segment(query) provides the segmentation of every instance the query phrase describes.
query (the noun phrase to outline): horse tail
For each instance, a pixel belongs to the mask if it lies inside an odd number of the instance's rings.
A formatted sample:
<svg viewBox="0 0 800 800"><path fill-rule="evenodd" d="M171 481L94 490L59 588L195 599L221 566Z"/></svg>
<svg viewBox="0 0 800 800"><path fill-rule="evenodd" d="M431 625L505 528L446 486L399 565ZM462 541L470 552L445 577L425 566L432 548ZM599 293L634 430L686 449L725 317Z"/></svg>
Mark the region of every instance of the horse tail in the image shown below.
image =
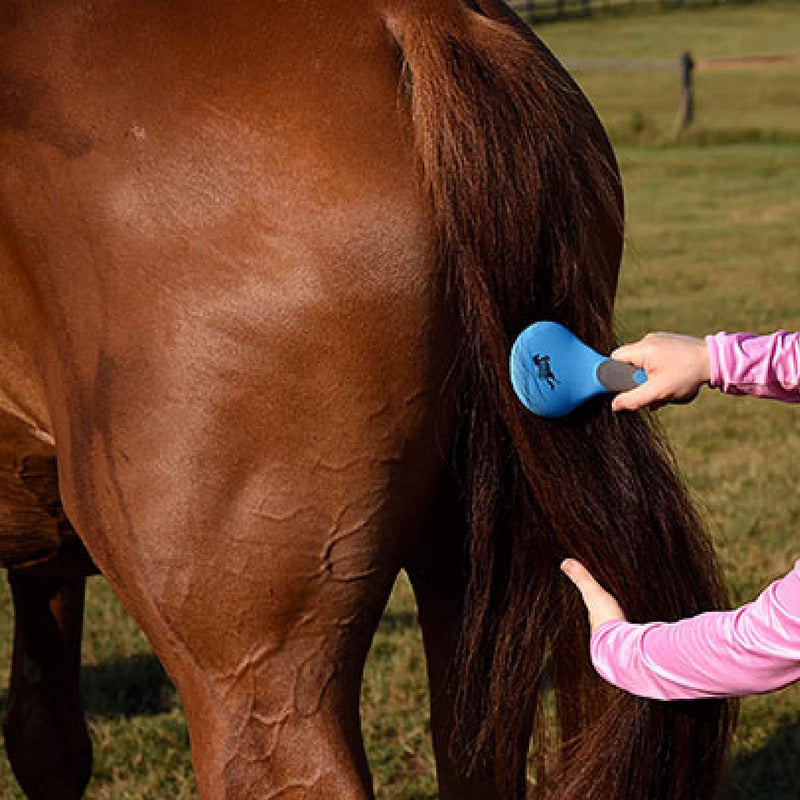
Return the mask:
<svg viewBox="0 0 800 800"><path fill-rule="evenodd" d="M647 415L611 413L608 402L594 400L561 422L536 419L517 402L508 378L508 353L514 337L533 320L547 318L562 322L599 351L613 347L612 312L622 244L622 192L616 164L601 126L587 100L550 52L500 2L480 0L480 5L395 1L386 20L403 56L403 94L409 106L421 169L432 206L438 252L462 322L460 427L457 448L469 525L469 576L458 671L461 729L481 731L466 743L472 763L493 761L506 796L523 799L529 742L534 731L534 793L566 800L633 798L680 800L709 797L718 778L732 723L732 706L721 701L663 704L636 698L611 689L593 674L587 652L588 628L577 594L559 574L559 561L567 554L578 556L619 599L631 620L673 619L723 605L725 597L711 544L676 475L674 463ZM546 676L555 689L555 704L544 702ZM555 717L558 745L544 735Z"/></svg>

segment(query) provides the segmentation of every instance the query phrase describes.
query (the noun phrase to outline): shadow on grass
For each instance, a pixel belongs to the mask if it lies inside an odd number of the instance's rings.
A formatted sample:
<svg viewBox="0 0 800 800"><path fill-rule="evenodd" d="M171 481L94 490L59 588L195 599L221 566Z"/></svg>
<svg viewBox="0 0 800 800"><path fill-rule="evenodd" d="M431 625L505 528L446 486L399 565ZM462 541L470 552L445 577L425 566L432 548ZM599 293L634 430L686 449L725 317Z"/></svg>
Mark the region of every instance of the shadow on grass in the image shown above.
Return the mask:
<svg viewBox="0 0 800 800"><path fill-rule="evenodd" d="M178 704L177 694L174 686L158 660L153 655L135 657L94 665L87 665L82 668L82 689L85 709L89 717L110 718L159 714L170 710Z"/></svg>
<svg viewBox="0 0 800 800"><path fill-rule="evenodd" d="M800 797L800 723L794 723L778 730L761 749L751 754L738 756L729 764L718 800L774 800L778 798L787 799Z"/></svg>
<svg viewBox="0 0 800 800"><path fill-rule="evenodd" d="M378 630L383 633L389 633L409 630L418 627L418 618L416 612L406 611L394 611L390 610L385 612L379 624Z"/></svg>
<svg viewBox="0 0 800 800"><path fill-rule="evenodd" d="M151 716L170 711L179 703L176 690L158 660L153 656L137 656L95 665L84 665L81 674L81 685L85 712L89 718L111 719L138 716ZM7 703L7 692L0 695L0 717L4 714Z"/></svg>

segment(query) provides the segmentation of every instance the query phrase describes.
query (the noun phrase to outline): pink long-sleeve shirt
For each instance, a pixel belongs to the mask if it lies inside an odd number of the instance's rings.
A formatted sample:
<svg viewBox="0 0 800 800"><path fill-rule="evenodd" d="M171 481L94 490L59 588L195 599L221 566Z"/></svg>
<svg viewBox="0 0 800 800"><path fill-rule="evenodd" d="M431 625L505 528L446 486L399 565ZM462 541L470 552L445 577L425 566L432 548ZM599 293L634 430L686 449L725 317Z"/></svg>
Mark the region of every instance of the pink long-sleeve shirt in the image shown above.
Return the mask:
<svg viewBox="0 0 800 800"><path fill-rule="evenodd" d="M733 611L709 612L673 623L656 622L642 625L613 621L599 626L593 634L590 645L592 661L598 673L611 683L636 695L664 700L738 696L772 691L800 680L800 559L789 574L769 585L755 601ZM731 394L746 394L800 403L800 333L779 332L768 336L720 333L706 338L711 364L711 385Z"/></svg>

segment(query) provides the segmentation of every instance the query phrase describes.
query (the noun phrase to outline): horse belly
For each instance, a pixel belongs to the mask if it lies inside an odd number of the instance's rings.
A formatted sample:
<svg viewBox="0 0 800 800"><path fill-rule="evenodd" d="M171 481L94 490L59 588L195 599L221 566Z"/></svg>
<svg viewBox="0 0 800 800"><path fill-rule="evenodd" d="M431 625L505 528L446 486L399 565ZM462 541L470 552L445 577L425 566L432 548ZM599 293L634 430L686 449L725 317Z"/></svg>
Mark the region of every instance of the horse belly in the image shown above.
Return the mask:
<svg viewBox="0 0 800 800"><path fill-rule="evenodd" d="M56 552L60 542L58 516L51 510L58 505L54 468L48 469L46 454L42 453L42 446L29 436L16 418L0 412L0 567L19 566L46 560Z"/></svg>
<svg viewBox="0 0 800 800"><path fill-rule="evenodd" d="M67 528L63 521L58 496L54 445L43 385L31 342L42 345L46 337L25 284L0 240L0 567L24 566L46 560L57 552Z"/></svg>

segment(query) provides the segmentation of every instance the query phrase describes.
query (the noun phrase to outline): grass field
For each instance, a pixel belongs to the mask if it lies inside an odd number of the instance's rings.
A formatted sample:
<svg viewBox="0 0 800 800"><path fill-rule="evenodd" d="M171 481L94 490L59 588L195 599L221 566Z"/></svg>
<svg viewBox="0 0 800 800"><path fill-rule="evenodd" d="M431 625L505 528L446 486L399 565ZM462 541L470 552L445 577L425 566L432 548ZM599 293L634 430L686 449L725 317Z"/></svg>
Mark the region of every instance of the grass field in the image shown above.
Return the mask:
<svg viewBox="0 0 800 800"><path fill-rule="evenodd" d="M697 80L698 129L675 141L674 119L678 106L677 72L578 70L575 74L613 134L627 192L628 236L618 307L619 336L629 339L655 328L698 334L724 329L800 329L800 65L700 71ZM693 406L660 411L686 477L711 526L735 601L750 599L765 582L787 570L800 553L800 408L723 396L705 391ZM88 800L167 800L197 798L188 755L186 729L176 697L144 639L100 579L91 584L85 641L85 691L95 745L95 773ZM669 59L690 48L696 59L800 53L800 3L767 3L553 24L538 31L561 58ZM409 586L401 580L373 644L363 694L363 723L380 800L419 800L436 796L427 730L424 664ZM745 701L722 800L773 800L800 797L800 687ZM10 600L4 589L0 595L0 683L7 677L11 624ZM5 761L0 764L0 799L21 798Z"/></svg>

